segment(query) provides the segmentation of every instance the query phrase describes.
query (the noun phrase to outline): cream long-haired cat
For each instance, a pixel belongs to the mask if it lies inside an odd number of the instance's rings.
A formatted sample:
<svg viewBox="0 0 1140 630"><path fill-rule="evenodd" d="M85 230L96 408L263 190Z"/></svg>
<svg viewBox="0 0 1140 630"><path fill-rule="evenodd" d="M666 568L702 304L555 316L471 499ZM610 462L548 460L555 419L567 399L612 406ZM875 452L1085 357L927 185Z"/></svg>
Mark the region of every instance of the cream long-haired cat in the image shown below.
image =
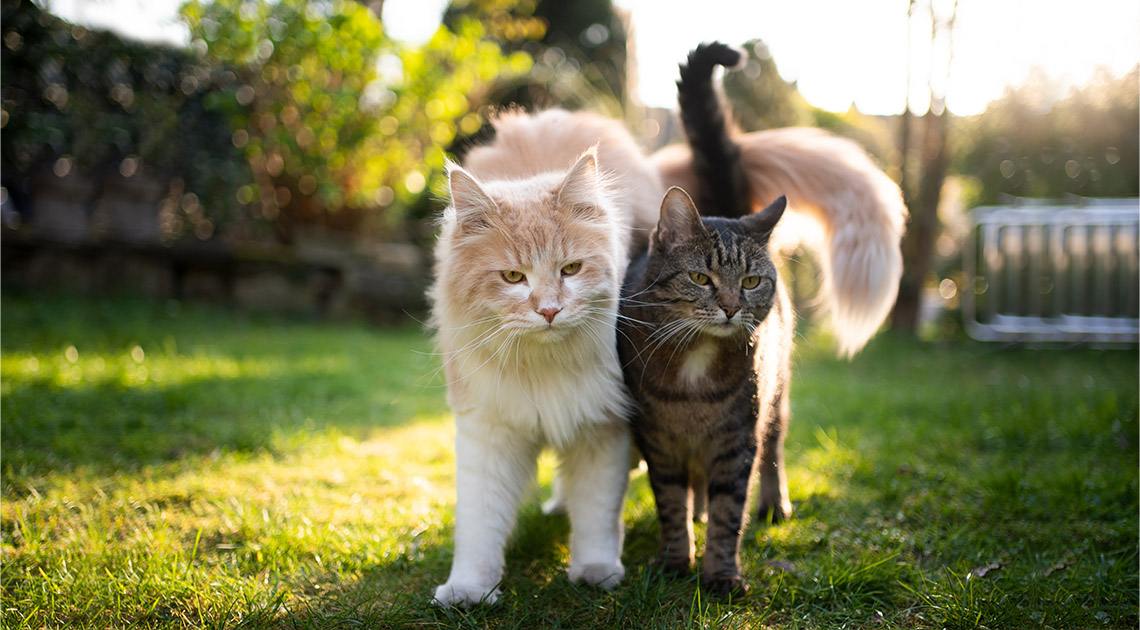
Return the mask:
<svg viewBox="0 0 1140 630"><path fill-rule="evenodd" d="M654 222L663 191L659 176L621 124L595 115L554 110L535 115L507 114L495 122L496 140L470 152L463 166L449 168L451 201L444 213L436 255L432 321L443 357L449 403L456 417L457 492L454 557L449 579L435 591L434 602L443 605L495 602L503 572L505 543L514 525L521 495L534 479L537 455L543 447L552 447L559 457L560 498L571 522L569 579L611 589L623 578L621 513L628 479L630 440L626 419L629 404L616 351L616 324L620 283L627 265L632 223Z"/></svg>

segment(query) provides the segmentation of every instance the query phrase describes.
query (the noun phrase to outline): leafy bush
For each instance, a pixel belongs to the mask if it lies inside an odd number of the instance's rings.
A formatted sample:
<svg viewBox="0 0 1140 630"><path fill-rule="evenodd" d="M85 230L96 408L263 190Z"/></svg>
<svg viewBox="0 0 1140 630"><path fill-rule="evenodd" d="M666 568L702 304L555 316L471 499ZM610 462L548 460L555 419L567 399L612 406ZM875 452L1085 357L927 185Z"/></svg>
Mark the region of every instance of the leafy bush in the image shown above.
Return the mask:
<svg viewBox="0 0 1140 630"><path fill-rule="evenodd" d="M232 143L243 150L253 172L253 181L239 191L240 201L252 204L266 218L279 222L281 237L288 239L298 224L381 231L402 219L402 208L422 195L441 174L446 158L444 149L460 131L471 134L482 124L478 111L488 86L498 78L526 72L531 59L523 53L504 55L476 20L461 20L453 30L441 27L423 48L407 48L385 36L381 21L366 6L347 0L218 0L211 2L191 0L180 9L194 39L193 46L211 63L235 68L241 80L209 100L210 107L225 113L233 125Z"/></svg>
<svg viewBox="0 0 1140 630"><path fill-rule="evenodd" d="M0 158L6 186L17 187L30 174L53 167L74 168L91 175L144 173L163 181L177 178L176 193L187 196L185 206L194 206L220 224L231 214L235 190L249 175L242 159L229 142L229 121L204 105L210 94L236 80L236 74L202 62L188 51L124 40L110 33L72 25L39 9L33 2L5 0L0 11L5 49L0 66L3 75Z"/></svg>
<svg viewBox="0 0 1140 630"><path fill-rule="evenodd" d="M1137 93L1140 88L1140 69L1135 69L1119 78L1102 75L1085 87L1072 91L1068 97L1049 105L1048 93L1053 89L1043 78L1015 90L989 105L984 113L962 121L961 147L956 160L957 171L974 179L974 204L992 204L1000 201L1003 194L1024 197L1059 198L1068 195L1091 197L1131 197L1140 193L1140 165L1135 139L1140 131Z"/></svg>

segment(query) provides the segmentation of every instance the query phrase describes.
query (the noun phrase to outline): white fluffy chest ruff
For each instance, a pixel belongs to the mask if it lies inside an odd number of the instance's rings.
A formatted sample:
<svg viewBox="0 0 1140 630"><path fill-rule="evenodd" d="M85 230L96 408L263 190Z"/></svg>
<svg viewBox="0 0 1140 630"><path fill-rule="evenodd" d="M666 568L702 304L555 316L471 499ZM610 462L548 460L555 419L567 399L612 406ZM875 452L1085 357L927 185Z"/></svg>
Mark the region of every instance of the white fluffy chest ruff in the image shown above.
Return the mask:
<svg viewBox="0 0 1140 630"><path fill-rule="evenodd" d="M462 376L462 388L449 387L449 398L456 413L476 413L486 421L511 426L523 434L557 447L565 446L574 440L582 425L619 420L625 416L629 403L623 384L615 343L605 336L578 331L552 348L543 347L522 348L510 359L488 363ZM540 357L527 356L527 350L551 351ZM599 344L597 338L610 343Z"/></svg>
<svg viewBox="0 0 1140 630"><path fill-rule="evenodd" d="M710 341L702 341L686 352L678 374L679 385L695 388L707 382L709 369L716 358L718 349L716 344Z"/></svg>

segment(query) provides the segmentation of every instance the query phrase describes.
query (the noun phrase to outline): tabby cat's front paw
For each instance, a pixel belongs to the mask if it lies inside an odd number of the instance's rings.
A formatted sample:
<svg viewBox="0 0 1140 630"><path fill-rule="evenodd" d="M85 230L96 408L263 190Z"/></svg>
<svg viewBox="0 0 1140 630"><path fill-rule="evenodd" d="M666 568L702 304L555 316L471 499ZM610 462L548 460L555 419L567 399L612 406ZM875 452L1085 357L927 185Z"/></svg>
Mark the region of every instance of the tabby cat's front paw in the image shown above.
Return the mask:
<svg viewBox="0 0 1140 630"><path fill-rule="evenodd" d="M693 561L692 557L686 558L676 557L660 556L656 562L666 574L678 576L685 576L691 573L693 566Z"/></svg>
<svg viewBox="0 0 1140 630"><path fill-rule="evenodd" d="M747 594L749 588L747 583L740 575L734 576L722 576L706 579L702 579L702 587L706 592L715 597L722 598L733 596L739 597Z"/></svg>
<svg viewBox="0 0 1140 630"><path fill-rule="evenodd" d="M497 588L489 588L473 584L465 584L449 581L436 589L432 603L439 606L457 606L468 607L479 604L493 604L497 601L499 593Z"/></svg>
<svg viewBox="0 0 1140 630"><path fill-rule="evenodd" d="M611 590L617 586L624 577L625 570L620 561L612 564L597 563L580 565L572 564L568 572L568 577L573 584L583 581L592 586L598 586L607 590Z"/></svg>

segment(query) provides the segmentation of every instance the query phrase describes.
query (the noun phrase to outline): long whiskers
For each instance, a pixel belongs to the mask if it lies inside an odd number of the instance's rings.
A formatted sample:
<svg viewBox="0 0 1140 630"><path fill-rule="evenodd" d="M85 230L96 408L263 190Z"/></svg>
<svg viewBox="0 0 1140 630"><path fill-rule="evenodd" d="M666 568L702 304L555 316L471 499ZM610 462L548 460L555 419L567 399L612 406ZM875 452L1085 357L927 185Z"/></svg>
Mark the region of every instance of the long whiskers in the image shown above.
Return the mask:
<svg viewBox="0 0 1140 630"><path fill-rule="evenodd" d="M439 354L448 358L427 378L429 383L433 380L453 362L460 360L460 372L465 374L457 380L462 380L473 374L497 357L503 349L505 343L510 340L517 334L513 330L502 325L498 325L480 333L461 347L452 351L444 352ZM485 361L473 370L467 371L466 366L467 362L476 351L491 343L501 335L505 337Z"/></svg>

